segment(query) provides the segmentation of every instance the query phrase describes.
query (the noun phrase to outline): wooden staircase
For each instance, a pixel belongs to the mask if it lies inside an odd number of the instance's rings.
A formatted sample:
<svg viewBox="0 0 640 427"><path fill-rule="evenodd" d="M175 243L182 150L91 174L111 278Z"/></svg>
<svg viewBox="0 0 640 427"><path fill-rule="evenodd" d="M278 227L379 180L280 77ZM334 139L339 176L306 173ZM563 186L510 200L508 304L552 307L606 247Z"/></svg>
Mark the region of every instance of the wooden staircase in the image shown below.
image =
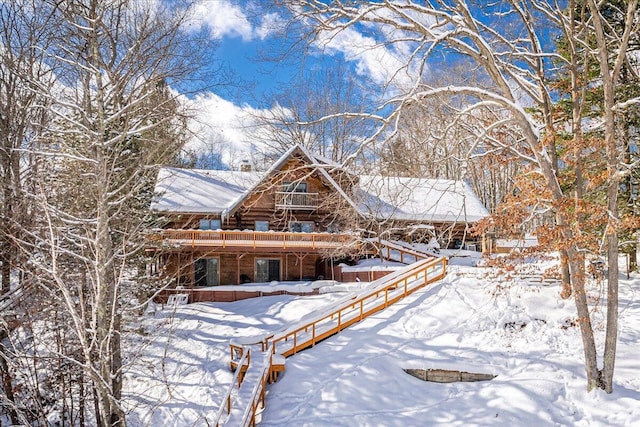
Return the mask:
<svg viewBox="0 0 640 427"><path fill-rule="evenodd" d="M425 258L373 282L364 290L350 294L334 303L331 308L318 312L313 316L257 341L230 344L231 355L230 368L236 372L231 388L237 389L235 403L231 390L216 415L213 425L252 426L256 425L256 414L260 403L264 406L266 384L276 380L280 372L284 371L284 359L305 350L397 302L420 289L445 277L447 265L447 258ZM226 421L222 422L225 412L229 415Z"/></svg>

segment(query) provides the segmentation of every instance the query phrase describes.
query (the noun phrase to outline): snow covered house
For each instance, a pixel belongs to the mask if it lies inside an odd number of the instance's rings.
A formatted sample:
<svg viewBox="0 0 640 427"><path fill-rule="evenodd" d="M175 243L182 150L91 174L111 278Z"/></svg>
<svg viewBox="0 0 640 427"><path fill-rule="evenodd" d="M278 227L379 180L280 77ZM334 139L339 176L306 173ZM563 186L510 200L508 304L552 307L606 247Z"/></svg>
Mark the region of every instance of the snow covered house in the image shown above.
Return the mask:
<svg viewBox="0 0 640 427"><path fill-rule="evenodd" d="M448 236L446 244L459 245L467 235L468 226L489 214L466 184L457 181L355 175L326 159L313 154L297 144L285 153L265 172L252 171L248 168L238 171L193 170L164 167L159 174L152 209L166 219L166 227L150 234L148 250L158 254L155 271L175 277L177 284L196 287L330 277L331 260L359 256L370 250L365 238L377 237L411 239L417 236Z"/></svg>

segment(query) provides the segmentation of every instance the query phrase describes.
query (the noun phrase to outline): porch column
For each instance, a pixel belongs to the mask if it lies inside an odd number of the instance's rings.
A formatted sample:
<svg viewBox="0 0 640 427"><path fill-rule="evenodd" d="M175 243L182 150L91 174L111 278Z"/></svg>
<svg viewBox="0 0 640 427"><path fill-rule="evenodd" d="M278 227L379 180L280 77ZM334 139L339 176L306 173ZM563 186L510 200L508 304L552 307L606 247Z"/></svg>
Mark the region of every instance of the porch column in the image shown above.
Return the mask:
<svg viewBox="0 0 640 427"><path fill-rule="evenodd" d="M306 258L307 254L300 254L296 253L293 255L295 255L299 263L299 280L302 280L303 274L303 266L302 261L303 263L304 258Z"/></svg>
<svg viewBox="0 0 640 427"><path fill-rule="evenodd" d="M239 286L241 283L240 277L241 275L240 270L240 266L241 262L240 262L245 255L246 257L246 253L242 253L244 254L236 254L237 263L236 276L236 281Z"/></svg>
<svg viewBox="0 0 640 427"><path fill-rule="evenodd" d="M195 272L194 257L194 253L192 250L190 253L190 274L191 281L190 288L193 289L195 285Z"/></svg>

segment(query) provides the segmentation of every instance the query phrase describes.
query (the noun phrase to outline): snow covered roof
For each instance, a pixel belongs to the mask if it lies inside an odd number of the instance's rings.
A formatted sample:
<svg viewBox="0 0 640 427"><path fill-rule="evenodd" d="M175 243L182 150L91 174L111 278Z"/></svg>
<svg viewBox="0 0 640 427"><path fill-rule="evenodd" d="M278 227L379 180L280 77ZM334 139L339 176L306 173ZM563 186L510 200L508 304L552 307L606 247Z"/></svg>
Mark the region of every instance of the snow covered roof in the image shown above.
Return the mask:
<svg viewBox="0 0 640 427"><path fill-rule="evenodd" d="M472 191L464 182L448 180L417 178L370 176L360 176L358 187L349 195L340 187L323 166L338 167L324 159L314 156L301 146L295 146L289 150L266 172L223 171L164 168L160 171L156 188L156 197L151 206L154 211L173 213L205 213L227 215L236 209L264 179L279 170L294 153L301 153L311 165L317 166L317 170L324 180L362 214L379 219L391 219L421 222L475 222L487 216L488 212Z"/></svg>
<svg viewBox="0 0 640 427"><path fill-rule="evenodd" d="M202 213L221 214L245 195L262 179L265 173L255 172L204 170L169 168L162 168L159 173L156 185L156 196L152 203L151 208L158 212L181 213Z"/></svg>
<svg viewBox="0 0 640 427"><path fill-rule="evenodd" d="M361 176L359 185L360 189L358 202L361 210L368 215L381 219L411 220L425 222L475 222L490 215L486 209L468 185L461 181L438 179L372 176Z"/></svg>

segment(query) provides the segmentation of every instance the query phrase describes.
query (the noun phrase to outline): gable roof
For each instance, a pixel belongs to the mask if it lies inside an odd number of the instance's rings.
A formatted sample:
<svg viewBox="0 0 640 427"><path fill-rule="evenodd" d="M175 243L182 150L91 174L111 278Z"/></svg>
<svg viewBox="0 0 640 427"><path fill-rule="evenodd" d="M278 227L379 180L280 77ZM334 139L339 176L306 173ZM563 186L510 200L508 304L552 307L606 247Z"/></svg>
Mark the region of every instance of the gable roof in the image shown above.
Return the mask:
<svg viewBox="0 0 640 427"><path fill-rule="evenodd" d="M242 196L235 201L231 205L222 215L228 215L234 213L250 195L271 176L282 168L295 154L299 154L306 158L309 167L314 167L315 169L329 185L335 189L341 196L357 210L357 205L351 199L329 174L326 168L339 168L338 165L327 163L326 159L318 158L310 153L306 148L297 143L288 150L267 170L259 181L255 183L253 187Z"/></svg>
<svg viewBox="0 0 640 427"><path fill-rule="evenodd" d="M170 213L214 214L227 217L234 213L253 192L270 177L282 168L291 157L298 154L305 159L309 167L313 167L326 183L335 189L359 214L381 220L387 219L420 222L452 222L456 223L475 222L490 215L468 185L461 181L419 178L371 176L359 176L355 181L355 186L350 196L333 178L327 170L339 168L335 163L314 155L302 146L295 145L281 156L267 172L222 171L164 168L159 172L155 196L151 208L156 211Z"/></svg>

